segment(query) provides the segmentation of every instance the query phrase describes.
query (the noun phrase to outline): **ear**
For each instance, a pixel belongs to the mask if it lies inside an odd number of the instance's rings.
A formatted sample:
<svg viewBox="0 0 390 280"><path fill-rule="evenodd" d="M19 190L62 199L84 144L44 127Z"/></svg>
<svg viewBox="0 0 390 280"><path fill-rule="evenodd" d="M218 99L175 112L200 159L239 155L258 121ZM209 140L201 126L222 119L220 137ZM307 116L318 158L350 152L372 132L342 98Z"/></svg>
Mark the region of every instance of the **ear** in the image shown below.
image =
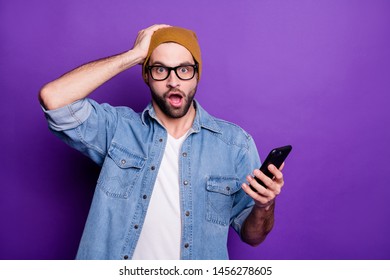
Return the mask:
<svg viewBox="0 0 390 280"><path fill-rule="evenodd" d="M145 72L144 75L144 80L147 85L149 85L149 76L147 72Z"/></svg>

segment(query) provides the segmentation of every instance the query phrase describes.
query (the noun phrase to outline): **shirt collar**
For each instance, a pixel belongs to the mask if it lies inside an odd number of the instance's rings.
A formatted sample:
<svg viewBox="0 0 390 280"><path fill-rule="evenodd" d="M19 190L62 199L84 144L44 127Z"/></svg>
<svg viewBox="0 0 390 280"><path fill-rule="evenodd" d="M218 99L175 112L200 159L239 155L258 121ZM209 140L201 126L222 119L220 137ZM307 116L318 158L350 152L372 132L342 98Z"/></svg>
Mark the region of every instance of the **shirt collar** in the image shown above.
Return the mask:
<svg viewBox="0 0 390 280"><path fill-rule="evenodd" d="M207 129L216 133L221 133L221 129L220 127L212 116L207 113L200 105L195 99L194 102L196 111L196 115L192 126L192 129L195 133L200 132L201 128ZM144 110L141 115L141 118L143 125L147 125L149 118L155 119L157 122L157 119L155 111L152 105L152 103L149 103L147 107Z"/></svg>

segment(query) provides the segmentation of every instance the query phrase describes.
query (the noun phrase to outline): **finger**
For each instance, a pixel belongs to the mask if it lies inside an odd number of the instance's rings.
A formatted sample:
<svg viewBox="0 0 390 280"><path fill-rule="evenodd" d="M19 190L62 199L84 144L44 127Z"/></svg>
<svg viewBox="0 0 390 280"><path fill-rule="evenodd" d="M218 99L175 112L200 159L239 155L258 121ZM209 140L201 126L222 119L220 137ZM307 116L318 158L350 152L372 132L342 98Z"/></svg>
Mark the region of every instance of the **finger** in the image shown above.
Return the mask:
<svg viewBox="0 0 390 280"><path fill-rule="evenodd" d="M269 188L272 184L273 183L272 178L270 178L261 171L259 169L255 169L253 172L254 176L259 179L263 182L266 188ZM263 186L262 186L263 188L265 187Z"/></svg>
<svg viewBox="0 0 390 280"><path fill-rule="evenodd" d="M157 24L153 25L145 29L145 31L149 31L154 32L158 30L159 29L163 28L170 27L170 25L164 24Z"/></svg>
<svg viewBox="0 0 390 280"><path fill-rule="evenodd" d="M138 34L137 41L140 41L143 37L148 36L152 36L154 32L160 29L170 27L170 25L164 24L155 24L139 31Z"/></svg>
<svg viewBox="0 0 390 280"><path fill-rule="evenodd" d="M273 165L272 164L268 166L268 170L274 175L274 179L275 181L282 182L283 180L283 174L280 169L278 169Z"/></svg>
<svg viewBox="0 0 390 280"><path fill-rule="evenodd" d="M285 165L285 162L283 162L279 169L281 171L282 171Z"/></svg>
<svg viewBox="0 0 390 280"><path fill-rule="evenodd" d="M269 190L258 182L257 181L254 177L248 175L246 178L249 185L255 190L252 190L256 193L257 193L262 196L269 196Z"/></svg>
<svg viewBox="0 0 390 280"><path fill-rule="evenodd" d="M272 182L272 184L268 187L276 196L279 195L284 184L284 180L282 172L281 173L274 165L268 167L270 171L274 176Z"/></svg>
<svg viewBox="0 0 390 280"><path fill-rule="evenodd" d="M242 189L257 203L259 204L266 205L272 201L274 197L275 196L265 196L260 194L259 192L253 191L249 185L245 183L242 184ZM267 191L263 186L259 185L258 186ZM253 188L252 184L251 185Z"/></svg>

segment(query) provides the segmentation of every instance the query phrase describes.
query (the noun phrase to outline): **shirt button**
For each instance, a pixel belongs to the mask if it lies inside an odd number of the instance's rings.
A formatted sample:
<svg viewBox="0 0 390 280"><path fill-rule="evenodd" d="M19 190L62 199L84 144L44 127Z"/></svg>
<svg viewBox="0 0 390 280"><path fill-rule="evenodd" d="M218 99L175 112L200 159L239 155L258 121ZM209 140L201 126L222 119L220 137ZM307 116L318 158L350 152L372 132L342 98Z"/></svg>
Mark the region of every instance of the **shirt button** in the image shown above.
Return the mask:
<svg viewBox="0 0 390 280"><path fill-rule="evenodd" d="M185 243L184 246L186 248L190 247L189 246L189 243Z"/></svg>
<svg viewBox="0 0 390 280"><path fill-rule="evenodd" d="M147 195L143 195L143 199L147 199Z"/></svg>
<svg viewBox="0 0 390 280"><path fill-rule="evenodd" d="M138 229L139 226L138 225L134 225L134 229Z"/></svg>
<svg viewBox="0 0 390 280"><path fill-rule="evenodd" d="M128 259L128 255L126 255L123 257L126 261Z"/></svg>
<svg viewBox="0 0 390 280"><path fill-rule="evenodd" d="M187 153L185 152L183 152L182 155L183 157L187 157Z"/></svg>
<svg viewBox="0 0 390 280"><path fill-rule="evenodd" d="M126 164L126 160L124 159L122 159L121 162L122 165Z"/></svg>
<svg viewBox="0 0 390 280"><path fill-rule="evenodd" d="M188 185L188 181L185 180L183 183L184 185Z"/></svg>
<svg viewBox="0 0 390 280"><path fill-rule="evenodd" d="M187 217L191 214L190 213L189 211L186 211L185 214Z"/></svg>
<svg viewBox="0 0 390 280"><path fill-rule="evenodd" d="M160 137L159 142L163 142L163 139L161 138Z"/></svg>
<svg viewBox="0 0 390 280"><path fill-rule="evenodd" d="M151 166L151 170L155 170L155 166Z"/></svg>
<svg viewBox="0 0 390 280"><path fill-rule="evenodd" d="M230 191L230 187L228 185L226 188L227 191Z"/></svg>

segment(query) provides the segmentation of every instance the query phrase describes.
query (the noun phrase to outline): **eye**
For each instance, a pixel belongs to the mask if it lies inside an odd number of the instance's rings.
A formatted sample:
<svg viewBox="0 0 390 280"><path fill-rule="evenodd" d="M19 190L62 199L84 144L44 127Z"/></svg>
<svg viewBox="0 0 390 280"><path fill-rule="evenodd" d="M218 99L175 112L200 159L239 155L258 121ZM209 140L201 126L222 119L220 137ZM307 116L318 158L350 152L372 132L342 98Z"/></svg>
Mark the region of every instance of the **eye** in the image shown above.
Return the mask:
<svg viewBox="0 0 390 280"><path fill-rule="evenodd" d="M165 73L167 70L165 67L161 66L158 66L154 67L155 72L159 74Z"/></svg>
<svg viewBox="0 0 390 280"><path fill-rule="evenodd" d="M184 73L182 74L187 73L190 71L190 67L188 66L183 66L178 69L180 73Z"/></svg>

